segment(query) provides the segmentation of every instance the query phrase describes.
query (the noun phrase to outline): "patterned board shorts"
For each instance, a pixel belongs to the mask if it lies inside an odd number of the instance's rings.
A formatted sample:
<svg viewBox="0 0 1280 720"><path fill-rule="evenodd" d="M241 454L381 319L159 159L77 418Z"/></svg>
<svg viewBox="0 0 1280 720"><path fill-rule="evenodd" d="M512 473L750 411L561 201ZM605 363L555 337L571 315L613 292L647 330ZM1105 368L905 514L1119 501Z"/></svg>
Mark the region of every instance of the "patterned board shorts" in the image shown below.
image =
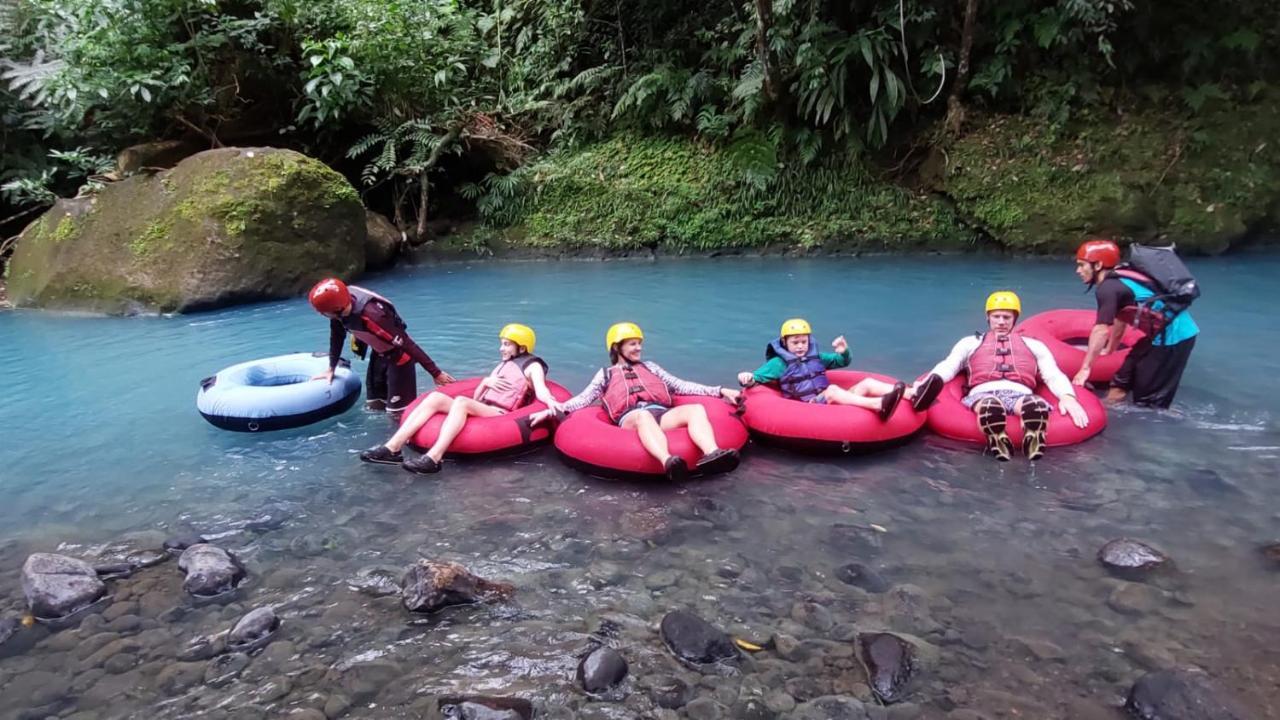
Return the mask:
<svg viewBox="0 0 1280 720"><path fill-rule="evenodd" d="M971 409L979 401L988 397L993 397L999 400L1007 413L1013 413L1018 402L1023 398L1031 395L1031 393L1007 389L1000 389L992 391L970 394L963 398L962 402L966 407Z"/></svg>

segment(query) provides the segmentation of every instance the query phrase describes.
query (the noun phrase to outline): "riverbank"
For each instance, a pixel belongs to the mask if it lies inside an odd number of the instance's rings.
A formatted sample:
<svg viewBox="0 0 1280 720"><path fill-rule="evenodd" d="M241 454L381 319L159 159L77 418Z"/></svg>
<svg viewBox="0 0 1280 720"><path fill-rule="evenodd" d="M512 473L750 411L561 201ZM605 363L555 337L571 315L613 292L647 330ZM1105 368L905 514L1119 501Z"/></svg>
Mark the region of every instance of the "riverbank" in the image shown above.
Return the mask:
<svg viewBox="0 0 1280 720"><path fill-rule="evenodd" d="M575 150L552 154L510 175L507 183L490 185L477 201L483 222L435 242L425 253L434 257L587 258L701 255L834 255L919 251L1054 254L1070 252L1083 236L1100 234L1143 241L1171 239L1187 254L1214 255L1257 242L1280 226L1280 152L1271 139L1280 135L1277 102L1265 99L1187 117L1172 111L1085 113L1066 127L1023 115L977 115L964 137L908 155L894 174L872 159L846 156L804 165L783 159L759 163L760 150L712 146L683 138L622 135Z"/></svg>

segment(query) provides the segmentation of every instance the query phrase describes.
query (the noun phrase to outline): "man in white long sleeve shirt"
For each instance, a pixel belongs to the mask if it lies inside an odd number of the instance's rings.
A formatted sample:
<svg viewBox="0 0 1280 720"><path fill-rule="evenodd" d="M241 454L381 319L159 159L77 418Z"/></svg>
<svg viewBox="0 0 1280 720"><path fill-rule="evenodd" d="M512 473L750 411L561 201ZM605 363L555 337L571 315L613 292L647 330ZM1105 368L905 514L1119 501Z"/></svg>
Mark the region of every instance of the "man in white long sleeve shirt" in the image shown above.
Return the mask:
<svg viewBox="0 0 1280 720"><path fill-rule="evenodd" d="M926 377L916 383L909 394L913 397L936 396L941 386L963 372L968 376L968 391L962 402L975 412L979 427L987 438L988 448L998 460L1007 461L1012 457L1012 443L1005 431L1008 413L1013 413L1020 418L1024 432L1023 451L1032 460L1043 456L1045 436L1051 409L1045 400L1034 394L1035 387L1042 381L1057 398L1061 413L1069 417L1076 426L1083 428L1089 423L1086 413L1077 400L1072 383L1058 367L1047 347L1041 342L1012 332L1021 311L1021 303L1016 294L1005 290L990 294L986 304L989 332L964 338L957 342L947 357L936 365Z"/></svg>

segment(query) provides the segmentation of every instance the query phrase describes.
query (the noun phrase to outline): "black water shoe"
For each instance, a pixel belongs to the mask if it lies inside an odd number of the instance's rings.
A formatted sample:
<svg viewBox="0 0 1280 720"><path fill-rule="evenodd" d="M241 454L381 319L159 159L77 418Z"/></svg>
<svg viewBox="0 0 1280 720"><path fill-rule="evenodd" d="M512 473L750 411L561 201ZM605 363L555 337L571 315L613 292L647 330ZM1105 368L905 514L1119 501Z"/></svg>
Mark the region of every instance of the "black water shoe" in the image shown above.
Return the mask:
<svg viewBox="0 0 1280 720"><path fill-rule="evenodd" d="M988 397L980 400L972 407L973 411L977 414L979 427L987 441L987 450L993 454L998 461L1006 462L1012 459L1013 444L1006 432L1007 420L1007 414L1001 401L993 397Z"/></svg>
<svg viewBox="0 0 1280 720"><path fill-rule="evenodd" d="M664 470L668 480L675 482L682 482L688 479L688 466L684 459L676 455L673 455L664 462Z"/></svg>
<svg viewBox="0 0 1280 720"><path fill-rule="evenodd" d="M364 462L377 464L400 465L404 460L402 452L393 452L383 444L378 446L368 449L360 453L360 460Z"/></svg>
<svg viewBox="0 0 1280 720"><path fill-rule="evenodd" d="M737 450L720 448L700 458L695 468L700 472L707 475L731 472L739 465L740 456Z"/></svg>
<svg viewBox="0 0 1280 720"><path fill-rule="evenodd" d="M899 382L894 385L892 390L881 398L881 407L878 413L879 421L884 422L890 419L901 401L906 388L905 383Z"/></svg>
<svg viewBox="0 0 1280 720"><path fill-rule="evenodd" d="M919 383L912 401L913 409L917 412L927 410L936 400L945 384L941 377L936 374L931 373Z"/></svg>
<svg viewBox="0 0 1280 720"><path fill-rule="evenodd" d="M431 474L438 473L441 469L441 464L436 461L427 454L424 454L416 458L404 461L401 464L405 470L418 474Z"/></svg>
<svg viewBox="0 0 1280 720"><path fill-rule="evenodd" d="M1036 460L1042 457L1044 453L1047 430L1051 409L1047 402L1039 398L1024 401L1021 417L1024 434L1022 445L1023 451L1029 460Z"/></svg>

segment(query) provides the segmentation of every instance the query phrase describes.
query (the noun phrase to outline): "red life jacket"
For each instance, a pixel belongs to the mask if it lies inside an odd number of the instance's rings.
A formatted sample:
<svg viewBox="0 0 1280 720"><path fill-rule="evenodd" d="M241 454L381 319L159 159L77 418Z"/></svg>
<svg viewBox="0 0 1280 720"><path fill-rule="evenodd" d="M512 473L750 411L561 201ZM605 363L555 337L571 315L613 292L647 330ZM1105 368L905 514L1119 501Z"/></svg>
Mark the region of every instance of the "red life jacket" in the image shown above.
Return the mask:
<svg viewBox="0 0 1280 720"><path fill-rule="evenodd" d="M1035 356L1019 334L998 335L994 332L987 332L982 335L981 343L970 356L967 363L968 387L972 388L984 383L999 380L1010 380L1034 389L1038 383L1038 363Z"/></svg>
<svg viewBox="0 0 1280 720"><path fill-rule="evenodd" d="M1133 305L1126 306L1120 309L1117 314L1117 320L1123 322L1136 328L1151 338L1161 334L1169 320L1169 316L1164 310L1154 308L1152 301L1147 301L1138 301ZM1133 269L1125 268L1115 268L1111 271L1120 278L1127 279L1142 286L1153 293L1153 297L1159 294L1155 281L1150 277Z"/></svg>
<svg viewBox="0 0 1280 720"><path fill-rule="evenodd" d="M672 395L666 384L642 363L633 365L622 364L604 369L606 384L602 403L611 420L616 423L629 411L643 404L651 403L671 408L673 404Z"/></svg>
<svg viewBox="0 0 1280 720"><path fill-rule="evenodd" d="M351 295L352 309L348 315L340 319L346 329L357 339L369 346L377 353L384 354L395 349L390 336L381 327L364 322L364 312L370 303L382 303L384 312L398 321L399 317L390 301L377 293L351 284L348 288ZM391 353L398 365L411 359L402 351L397 353Z"/></svg>
<svg viewBox="0 0 1280 720"><path fill-rule="evenodd" d="M490 376L504 379L511 385L511 389L504 391L488 388L482 392L478 399L480 402L508 411L512 411L529 403L533 397L533 387L524 372L531 363L541 364L545 373L549 367L540 357L525 353L502 362L491 371Z"/></svg>

